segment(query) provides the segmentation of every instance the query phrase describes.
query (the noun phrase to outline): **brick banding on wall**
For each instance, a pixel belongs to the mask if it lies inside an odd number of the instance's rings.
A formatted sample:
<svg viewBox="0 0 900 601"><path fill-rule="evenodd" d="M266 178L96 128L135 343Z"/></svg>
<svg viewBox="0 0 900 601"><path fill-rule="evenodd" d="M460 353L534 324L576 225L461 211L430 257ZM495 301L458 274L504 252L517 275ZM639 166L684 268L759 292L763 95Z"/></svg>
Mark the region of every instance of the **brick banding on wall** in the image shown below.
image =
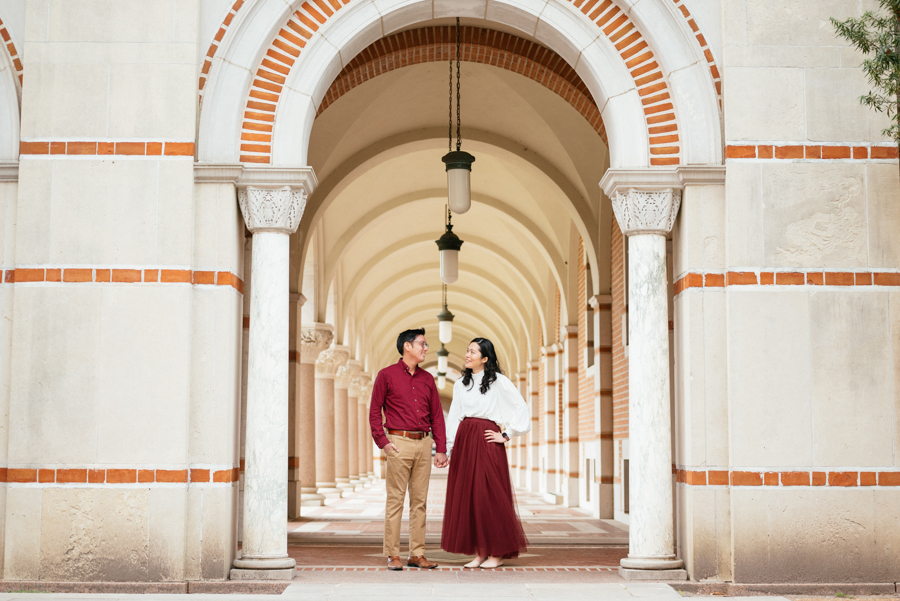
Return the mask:
<svg viewBox="0 0 900 601"><path fill-rule="evenodd" d="M819 160L823 161L838 160L861 160L898 159L898 147L868 143L851 143L840 145L807 145L802 143L778 145L746 144L727 145L725 151L726 160L745 159L792 160Z"/></svg>
<svg viewBox="0 0 900 601"><path fill-rule="evenodd" d="M5 46L16 74L20 88L23 84L23 66L17 50L5 25L0 18L0 38L2 38L3 44Z"/></svg>
<svg viewBox="0 0 900 601"><path fill-rule="evenodd" d="M556 53L545 47L510 34L478 27L461 27L461 61L495 66L528 77L559 95L581 114L608 146L607 136L600 112L587 87L575 71ZM363 50L342 70L326 93L318 109L319 115L342 96L357 86L378 76L403 67L430 62L448 62L455 53L455 27L428 27L403 32L380 39Z"/></svg>
<svg viewBox="0 0 900 601"><path fill-rule="evenodd" d="M75 155L98 156L170 156L193 157L195 153L195 144L191 142L161 142L157 141L139 142L132 141L122 142L94 141L20 141L20 155Z"/></svg>
<svg viewBox="0 0 900 601"><path fill-rule="evenodd" d="M5 468L0 468L0 483L45 483L68 484L123 484L146 483L230 483L237 482L239 478L239 468L235 467L220 469L168 469L114 468L104 469L82 468Z"/></svg>
<svg viewBox="0 0 900 601"><path fill-rule="evenodd" d="M752 272L703 273L691 272L676 280L674 284L674 295L677 296L687 290L694 288L714 288L751 285L772 286L839 286L843 287L858 286L900 286L900 273L894 272L829 272L805 270L801 271L779 272L764 271Z"/></svg>
<svg viewBox="0 0 900 601"><path fill-rule="evenodd" d="M765 472L733 470L691 470L678 468L676 472L676 483L692 486L749 486L772 487L810 486L846 487L869 486L889 487L900 486L900 471L819 471L811 469L804 471Z"/></svg>
<svg viewBox="0 0 900 601"><path fill-rule="evenodd" d="M285 25L275 36L256 70L246 102L241 138L241 162L271 163L271 142L278 102L290 71L306 45L321 26L351 0L315 0L305 2L290 16ZM630 73L641 99L648 129L651 165L675 165L679 163L680 139L674 108L666 80L651 48L628 15L610 0L572 0L575 6L596 25L615 47ZM455 27L431 27L393 35L380 41L385 52L404 63L427 62L425 57L438 53L436 60L449 60L451 41L455 45ZM573 70L550 51L538 45L525 42L524 57L532 61L550 89L570 87L569 95L583 94L567 75ZM510 47L503 46L505 39L525 41L510 35L475 27L466 29L463 38L469 58L479 56L469 45L478 44L484 50L515 56ZM355 75L350 74L340 85L345 86L362 76L371 77L358 68ZM576 109L590 110L590 93L585 99L576 98ZM370 60L359 55L346 66L352 73L355 63L360 67ZM319 111L335 100L326 94ZM527 73L523 67L522 74L533 78L534 67ZM603 126L598 120L591 123L596 129ZM416 42L409 51L410 39Z"/></svg>
<svg viewBox="0 0 900 601"><path fill-rule="evenodd" d="M243 295L244 283L237 275L226 271L197 271L159 268L149 269L89 268L42 268L17 268L3 271L3 283L31 283L48 282L71 283L186 283L196 285L230 286Z"/></svg>

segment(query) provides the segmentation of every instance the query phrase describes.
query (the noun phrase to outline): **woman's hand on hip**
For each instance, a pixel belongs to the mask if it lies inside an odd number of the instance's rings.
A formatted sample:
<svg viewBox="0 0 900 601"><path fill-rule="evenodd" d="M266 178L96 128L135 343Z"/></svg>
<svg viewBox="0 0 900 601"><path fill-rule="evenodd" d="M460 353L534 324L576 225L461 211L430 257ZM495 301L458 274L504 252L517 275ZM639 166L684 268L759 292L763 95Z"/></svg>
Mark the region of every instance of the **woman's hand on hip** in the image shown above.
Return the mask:
<svg viewBox="0 0 900 601"><path fill-rule="evenodd" d="M489 430L485 430L485 440L490 443L496 443L503 444L507 441L500 432Z"/></svg>

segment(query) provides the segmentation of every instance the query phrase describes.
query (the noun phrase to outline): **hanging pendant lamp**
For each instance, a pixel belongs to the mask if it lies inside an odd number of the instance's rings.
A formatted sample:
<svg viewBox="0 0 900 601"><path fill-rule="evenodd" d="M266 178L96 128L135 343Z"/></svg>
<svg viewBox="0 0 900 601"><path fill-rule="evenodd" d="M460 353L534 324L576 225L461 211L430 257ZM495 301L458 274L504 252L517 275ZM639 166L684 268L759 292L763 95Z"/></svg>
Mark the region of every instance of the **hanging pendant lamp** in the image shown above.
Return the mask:
<svg viewBox="0 0 900 601"><path fill-rule="evenodd" d="M446 374L442 372L438 372L437 375L437 385L438 389L442 390L445 388L446 382Z"/></svg>
<svg viewBox="0 0 900 601"><path fill-rule="evenodd" d="M440 349L436 352L438 359L438 365L437 369L439 374L442 373L446 374L448 367L448 363L449 351L447 351L443 344L442 344Z"/></svg>
<svg viewBox="0 0 900 601"><path fill-rule="evenodd" d="M452 339L452 322L455 316L448 310L446 296L446 284L443 287L443 309L437 316L439 323L439 340L444 344L449 343Z"/></svg>
<svg viewBox="0 0 900 601"><path fill-rule="evenodd" d="M452 225L451 221L452 213L448 207L447 216L446 229L444 234L437 240L435 241L440 251L440 279L446 286L454 283L458 280L459 266L459 251L463 242L452 230Z"/></svg>
<svg viewBox="0 0 900 601"><path fill-rule="evenodd" d="M448 135L448 142L449 152L441 158L445 164L448 180L448 200L450 209L457 214L465 213L471 207L471 192L470 175L475 156L461 150L460 71L460 22L458 17L456 23L456 90L457 128L456 151L452 147L453 143L452 136L453 125L452 120L453 90L453 59L450 60L450 119Z"/></svg>

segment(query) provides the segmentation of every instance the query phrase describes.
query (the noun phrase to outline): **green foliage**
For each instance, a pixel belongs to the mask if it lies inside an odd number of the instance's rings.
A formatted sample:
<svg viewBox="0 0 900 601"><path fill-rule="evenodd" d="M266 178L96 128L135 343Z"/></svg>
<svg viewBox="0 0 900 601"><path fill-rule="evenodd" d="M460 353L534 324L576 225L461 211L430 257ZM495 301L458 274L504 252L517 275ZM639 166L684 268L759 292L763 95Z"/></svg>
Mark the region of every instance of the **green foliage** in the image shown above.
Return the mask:
<svg viewBox="0 0 900 601"><path fill-rule="evenodd" d="M881 133L900 145L900 0L878 0L884 13L878 14L868 11L858 18L850 18L844 21L830 19L838 34L867 56L861 66L869 82L874 89L860 98L861 104L872 108L879 112L885 112L892 121L892 125Z"/></svg>

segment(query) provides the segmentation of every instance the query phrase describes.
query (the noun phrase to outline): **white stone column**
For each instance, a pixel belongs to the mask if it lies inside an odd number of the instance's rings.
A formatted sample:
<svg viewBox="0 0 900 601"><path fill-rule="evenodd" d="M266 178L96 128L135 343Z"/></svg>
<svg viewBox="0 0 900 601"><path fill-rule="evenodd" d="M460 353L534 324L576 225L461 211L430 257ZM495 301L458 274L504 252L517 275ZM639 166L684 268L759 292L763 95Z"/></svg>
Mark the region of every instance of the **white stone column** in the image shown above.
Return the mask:
<svg viewBox="0 0 900 601"><path fill-rule="evenodd" d="M620 187L610 193L616 218L623 233L628 236L629 252L628 284L629 296L629 398L630 506L629 556L621 560L620 575L627 579L684 579L683 561L675 556L671 436L669 340L666 257L666 235L671 231L680 205L681 193L675 187L642 189Z"/></svg>
<svg viewBox="0 0 900 601"><path fill-rule="evenodd" d="M334 404L335 426L334 442L335 446L335 479L338 488L348 491L354 490L355 485L351 483L350 474L351 420L349 408L350 403L349 386L360 370L359 361L349 360L338 368L335 377L335 400ZM352 433L356 433L356 408L354 403L352 423L354 427Z"/></svg>
<svg viewBox="0 0 900 601"><path fill-rule="evenodd" d="M371 435L371 431L369 423L369 416L371 401L371 397L373 385L369 380L361 391L361 393L365 399L366 430L365 459L365 465L367 476L370 482L376 479L374 464L375 443Z"/></svg>
<svg viewBox="0 0 900 601"><path fill-rule="evenodd" d="M238 200L245 224L252 234L252 262L253 286L251 293L247 394L242 556L233 563L232 578L291 579L295 562L287 553L287 510L289 307L289 284L290 236L298 227L308 196L316 182L311 169L299 170L245 169L238 183Z"/></svg>
<svg viewBox="0 0 900 601"><path fill-rule="evenodd" d="M331 345L334 335L334 328L327 324L315 323L301 326L300 341L300 364L298 382L298 423L296 431L298 436L295 446L299 460L299 476L301 484L301 506L320 506L324 504L325 497L317 492L316 477L316 361L321 353Z"/></svg>
<svg viewBox="0 0 900 601"><path fill-rule="evenodd" d="M357 388L358 433L357 438L358 442L357 449L357 467L359 478L363 485L368 486L373 481L369 472L367 447L371 447L372 443L370 431L368 407L371 377L366 373L361 373L355 381Z"/></svg>
<svg viewBox="0 0 900 601"><path fill-rule="evenodd" d="M335 467L335 377L339 368L349 360L349 348L345 346L335 346L322 352L316 362L316 396L315 401L316 417L316 479L317 493L324 495L328 498L341 498L341 490L337 485Z"/></svg>
<svg viewBox="0 0 900 601"><path fill-rule="evenodd" d="M362 488L363 482L360 477L359 464L359 453L360 439L359 420L360 416L358 407L360 386L361 365L358 361L352 360L347 365L353 365L352 374L348 379L348 396L347 409L348 423L347 427L348 455L348 469L350 485L355 490Z"/></svg>

